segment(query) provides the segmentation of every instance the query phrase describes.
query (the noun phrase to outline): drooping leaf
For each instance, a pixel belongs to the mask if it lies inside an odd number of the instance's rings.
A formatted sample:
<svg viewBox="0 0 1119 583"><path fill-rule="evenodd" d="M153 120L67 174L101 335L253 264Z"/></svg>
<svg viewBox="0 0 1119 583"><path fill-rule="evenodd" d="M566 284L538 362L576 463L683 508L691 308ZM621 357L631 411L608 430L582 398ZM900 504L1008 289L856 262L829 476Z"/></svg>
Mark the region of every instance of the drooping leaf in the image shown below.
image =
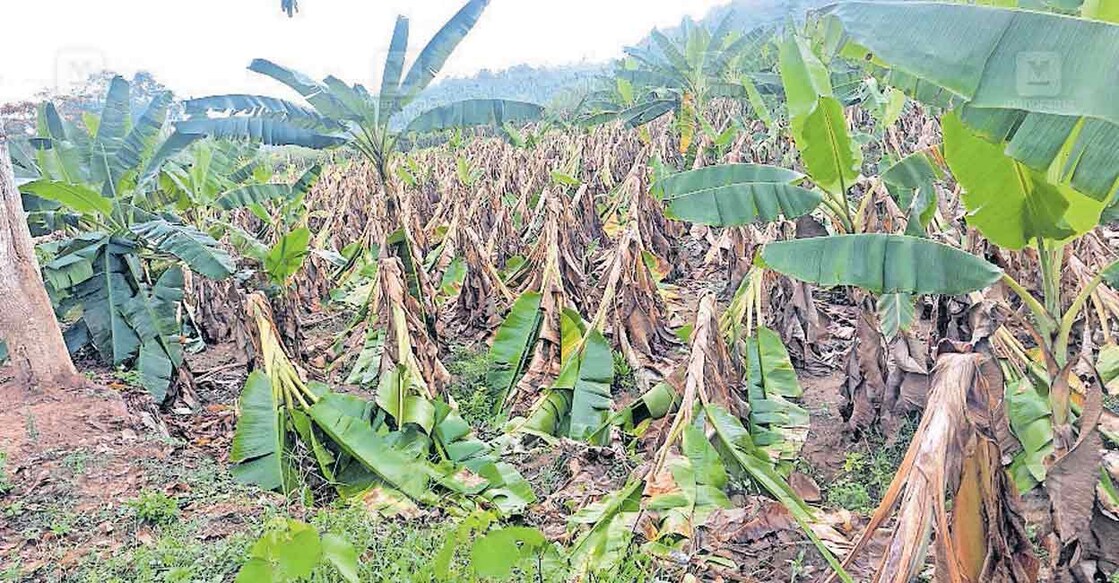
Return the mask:
<svg viewBox="0 0 1119 583"><path fill-rule="evenodd" d="M507 395L516 384L524 373L540 331L543 316L541 306L542 295L537 292L526 292L515 301L506 319L497 330L488 358L487 385L500 395Z"/></svg>
<svg viewBox="0 0 1119 583"><path fill-rule="evenodd" d="M787 351L780 338L774 331L763 326L758 328L754 336L747 338L746 345L747 380L750 430L755 445L767 451L774 460L795 461L802 446L808 437L809 414L791 399L799 398L803 392L798 381Z"/></svg>
<svg viewBox="0 0 1119 583"><path fill-rule="evenodd" d="M114 365L119 365L136 355L140 347L140 339L124 317L124 305L136 295L134 280L127 258L135 251L135 246L126 240L111 238L98 245L92 261L93 276L74 287L74 296L82 306L82 319L88 329L93 342L103 360Z"/></svg>
<svg viewBox="0 0 1119 583"><path fill-rule="evenodd" d="M355 397L330 393L309 409L309 413L319 427L348 454L391 486L414 499L419 498L426 492L430 475L426 465L414 452L404 450L398 447L387 437L377 433L370 424L368 418L352 416L353 405L347 402Z"/></svg>
<svg viewBox="0 0 1119 583"><path fill-rule="evenodd" d="M184 294L184 277L181 268L174 266L164 272L153 287L142 286L138 293L121 307L127 321L141 341L136 367L139 373L141 383L151 394L156 403L162 403L172 382L174 372L182 363L182 330L176 314Z"/></svg>
<svg viewBox="0 0 1119 583"><path fill-rule="evenodd" d="M502 127L506 122L519 124L539 120L544 112L544 108L536 104L518 101L495 99L476 99L456 102L429 110L412 120L407 127L407 132L424 133L456 128L479 126Z"/></svg>
<svg viewBox="0 0 1119 583"><path fill-rule="evenodd" d="M282 405L267 376L261 371L253 371L247 380L238 402L239 415L230 451L231 473L241 482L254 484L266 490L292 491L296 484L296 479L287 456Z"/></svg>
<svg viewBox="0 0 1119 583"><path fill-rule="evenodd" d="M902 210L907 211L907 219L906 234L914 236L925 236L927 227L935 214L937 199L934 182L941 177L941 173L928 152L920 151L907 156L884 171L881 177L891 195Z"/></svg>
<svg viewBox="0 0 1119 583"><path fill-rule="evenodd" d="M595 432L605 425L611 413L613 401L611 393L611 388L614 378L612 353L606 340L598 330L592 330L588 335L584 348L578 359L578 373L572 391L571 416L569 434L572 439L591 441L598 443L604 439L606 435L595 435Z"/></svg>
<svg viewBox="0 0 1119 583"><path fill-rule="evenodd" d="M887 339L891 339L897 335L899 331L905 331L909 329L915 320L915 299L910 293L889 293L879 296L876 306L882 332Z"/></svg>
<svg viewBox="0 0 1119 583"><path fill-rule="evenodd" d="M980 290L993 284L1001 278L1003 271L981 258L931 240L900 235L874 234L833 236L768 243L760 254L764 266L800 280L827 287L842 285L856 286L878 294L895 293L956 295Z"/></svg>
<svg viewBox="0 0 1119 583"><path fill-rule="evenodd" d="M211 279L220 280L228 277L235 272L235 266L229 254L220 247L216 240L192 226L176 224L163 219L157 219L131 226L131 231L145 243L153 248L181 259L194 271Z"/></svg>
<svg viewBox="0 0 1119 583"><path fill-rule="evenodd" d="M809 213L821 203L823 195L791 184L804 178L801 174L778 167L748 164L733 164L706 168L676 174L660 182L669 213L676 218L713 226L729 226L744 225L756 222L771 222L783 217L793 219Z"/></svg>
<svg viewBox="0 0 1119 583"><path fill-rule="evenodd" d="M99 193L80 184L45 180L32 181L19 187L20 191L32 194L41 198L59 203L80 213L107 216L112 213L112 201Z"/></svg>

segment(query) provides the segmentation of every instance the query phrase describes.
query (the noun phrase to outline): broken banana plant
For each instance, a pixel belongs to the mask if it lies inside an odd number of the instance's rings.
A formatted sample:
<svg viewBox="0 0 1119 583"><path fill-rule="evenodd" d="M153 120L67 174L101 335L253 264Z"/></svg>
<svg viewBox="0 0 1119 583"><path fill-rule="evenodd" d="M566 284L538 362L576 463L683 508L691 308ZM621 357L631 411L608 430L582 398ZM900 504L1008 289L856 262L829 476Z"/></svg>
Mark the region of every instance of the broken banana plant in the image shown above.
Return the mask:
<svg viewBox="0 0 1119 583"><path fill-rule="evenodd" d="M415 502L436 505L450 497L466 507L476 504L490 505L506 514L519 512L535 499L529 486L513 467L499 460L496 450L476 438L455 410L441 401L430 401L429 428L410 421L393 423L393 413L357 396L335 392L325 385L305 382L283 348L265 296L256 292L246 301L257 332L259 368L250 375L238 404L239 416L230 457L233 474L242 481L289 493L304 485L303 452L318 469L318 479L336 487L343 496L364 498L369 504L397 507Z"/></svg>

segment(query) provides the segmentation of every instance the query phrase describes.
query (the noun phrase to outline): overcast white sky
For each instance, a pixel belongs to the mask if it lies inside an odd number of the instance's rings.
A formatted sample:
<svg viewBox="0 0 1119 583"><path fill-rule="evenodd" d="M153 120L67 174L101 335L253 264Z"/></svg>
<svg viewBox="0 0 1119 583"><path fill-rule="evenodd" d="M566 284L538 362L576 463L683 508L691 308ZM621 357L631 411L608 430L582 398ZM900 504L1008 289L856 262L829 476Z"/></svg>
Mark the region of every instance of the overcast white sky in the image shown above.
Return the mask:
<svg viewBox="0 0 1119 583"><path fill-rule="evenodd" d="M281 12L278 0L19 0L4 8L4 32L0 37L0 102L22 100L45 88L64 86L92 70L108 69L130 76L138 70L148 70L181 97L244 92L282 94L284 87L245 69L253 58L264 57L318 78L331 74L373 88L377 86L396 14L409 15L411 22L411 58L443 23L463 5L463 0L300 0L300 11L292 20ZM651 28L673 26L685 15L697 17L728 0L493 0L479 24L450 60L444 75L463 76L485 68L501 69L521 63L536 65L608 60L621 54L621 47L639 41Z"/></svg>

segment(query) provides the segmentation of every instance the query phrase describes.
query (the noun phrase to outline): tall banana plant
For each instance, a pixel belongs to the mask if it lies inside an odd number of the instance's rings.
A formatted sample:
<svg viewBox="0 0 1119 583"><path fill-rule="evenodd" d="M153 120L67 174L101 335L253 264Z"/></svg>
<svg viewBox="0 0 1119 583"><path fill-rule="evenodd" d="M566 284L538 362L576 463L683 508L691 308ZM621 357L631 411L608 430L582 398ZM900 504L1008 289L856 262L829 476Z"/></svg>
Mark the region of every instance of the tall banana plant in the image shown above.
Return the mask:
<svg viewBox="0 0 1119 583"><path fill-rule="evenodd" d="M181 134L247 139L271 145L294 145L318 149L347 146L372 163L383 186L388 184L388 162L400 144L402 133L397 131L394 119L432 83L454 51L476 24L489 4L489 0L470 0L432 38L405 73L405 62L408 51L410 26L407 17L398 16L380 83L379 94L371 94L362 84L349 84L333 76L317 81L301 73L263 59L256 59L248 66L251 71L273 78L301 95L308 106L270 97L247 95L219 95L186 101L188 119L175 125ZM457 102L431 110L410 121L403 132L429 132L447 128L524 122L541 118L543 107L529 103L496 99Z"/></svg>
<svg viewBox="0 0 1119 583"><path fill-rule="evenodd" d="M164 400L182 363L181 328L175 314L183 293L183 268L215 280L229 277L235 270L234 261L211 236L193 227L171 212L168 192L161 187L161 171L167 161L182 152L195 138L176 134L164 139L171 94L158 94L135 119L131 113L130 84L119 76L112 80L101 115L88 115L78 124L63 119L50 102L41 107L37 134L16 161L23 169L24 182L19 188L26 196L30 223L41 230L61 232L62 238L41 247L49 259L43 265L44 277L60 317L75 322L65 333L71 350L92 343L103 360L113 365L133 365L139 372L141 382L159 402Z"/></svg>
<svg viewBox="0 0 1119 583"><path fill-rule="evenodd" d="M1044 479L1046 469L1060 467L1061 478L1045 481L1054 508L1055 528L1063 544L1071 545L1084 534L1070 517L1073 494L1061 486L1072 472L1080 472L1090 484L1098 475L1097 388L1087 392L1077 428L1070 370L1080 359L1070 356L1070 334L1091 294L1102 284L1118 285L1119 264L1104 267L1066 303L1061 297L1060 277L1068 243L1096 227L1108 202L1116 196L1119 174L1114 143L1119 134L1119 84L1115 83L1113 65L1119 57L1119 25L1014 9L931 3L848 3L832 8L831 15L846 34L844 54L873 59L917 79L922 90L911 93L918 99L935 99L951 108L942 118L944 160L961 187L966 222L994 244L1007 250L1035 249L1041 264L1041 296L984 260L928 240L896 235L853 235L767 244L760 257L766 266L796 278L823 286L852 285L878 293L959 294L982 289L1001 281L1016 297L1029 315L1029 325L1043 355L1045 375L1039 378L1052 420L1054 455L1045 464L1031 468ZM1016 429L1029 424L1011 423Z"/></svg>

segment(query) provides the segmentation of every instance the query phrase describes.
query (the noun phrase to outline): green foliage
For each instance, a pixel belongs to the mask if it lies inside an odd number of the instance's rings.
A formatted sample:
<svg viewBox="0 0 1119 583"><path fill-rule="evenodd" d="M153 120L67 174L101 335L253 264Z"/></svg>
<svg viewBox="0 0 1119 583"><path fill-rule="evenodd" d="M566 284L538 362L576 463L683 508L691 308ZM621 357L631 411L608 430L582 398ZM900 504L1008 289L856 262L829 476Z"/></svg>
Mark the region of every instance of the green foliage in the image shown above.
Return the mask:
<svg viewBox="0 0 1119 583"><path fill-rule="evenodd" d="M843 467L824 489L828 505L863 514L870 514L876 507L888 488L905 454L906 449L917 427L916 423L907 419L899 429L893 441L889 443L879 434L873 432L863 446L846 454Z"/></svg>
<svg viewBox="0 0 1119 583"><path fill-rule="evenodd" d="M764 266L800 280L824 286L849 285L880 293L939 294L955 295L983 289L997 282L1003 273L1000 269L980 258L955 248L925 239L900 235L868 234L835 236L776 242L765 245L760 257Z"/></svg>
<svg viewBox="0 0 1119 583"><path fill-rule="evenodd" d="M311 234L308 228L298 228L282 236L265 257L264 268L270 280L277 285L283 285L299 271L310 252L310 242Z"/></svg>
<svg viewBox="0 0 1119 583"><path fill-rule="evenodd" d="M489 367L488 353L484 350L457 347L446 364L454 379L448 390L458 406L459 414L476 429L488 429L496 427L500 424L495 414L500 405L499 400L501 396L486 384Z"/></svg>
<svg viewBox="0 0 1119 583"><path fill-rule="evenodd" d="M822 197L819 193L793 185L805 178L801 174L778 167L749 164L733 164L693 170L671 176L659 182L669 214L675 218L713 226L735 226L761 222L772 222L781 218L794 219L809 213L822 203Z"/></svg>
<svg viewBox="0 0 1119 583"><path fill-rule="evenodd" d="M353 546L342 537L332 534L321 535L313 526L287 518L270 524L264 535L252 546L248 562L243 565L235 580L239 583L285 583L308 578L321 563L330 564L345 581L354 583L358 582L358 555Z"/></svg>
<svg viewBox="0 0 1119 583"><path fill-rule="evenodd" d="M139 521L161 526L171 524L178 520L180 512L177 500L162 492L156 491L144 490L137 499L127 502L128 506L133 509L136 517Z"/></svg>

